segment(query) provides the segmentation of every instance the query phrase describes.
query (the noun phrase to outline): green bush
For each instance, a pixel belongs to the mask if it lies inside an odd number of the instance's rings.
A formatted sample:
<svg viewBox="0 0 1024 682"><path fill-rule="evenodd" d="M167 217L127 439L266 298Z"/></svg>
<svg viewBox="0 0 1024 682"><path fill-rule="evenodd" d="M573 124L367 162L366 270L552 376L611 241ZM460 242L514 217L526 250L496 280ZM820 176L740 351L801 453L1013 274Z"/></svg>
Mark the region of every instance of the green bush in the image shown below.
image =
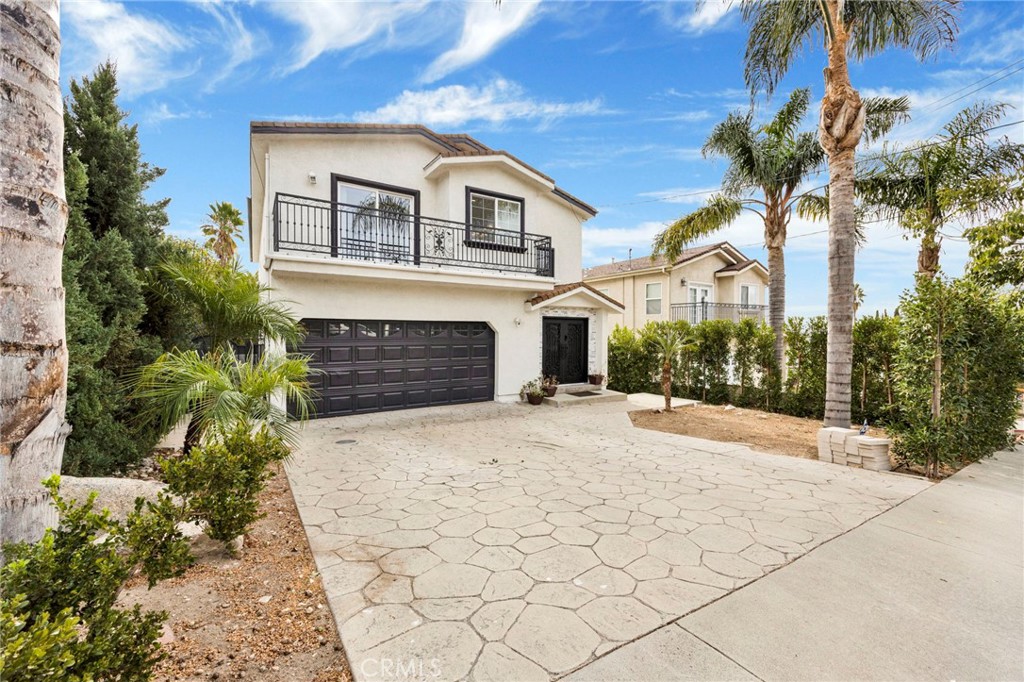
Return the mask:
<svg viewBox="0 0 1024 682"><path fill-rule="evenodd" d="M899 413L887 429L894 438L894 454L908 462L925 465L927 475L938 476L940 465L965 464L989 455L1009 445L1009 432L1016 418L1016 385L1024 376L1024 313L988 287L969 281L919 277L915 290L902 295L898 343L895 359L895 390Z"/></svg>
<svg viewBox="0 0 1024 682"><path fill-rule="evenodd" d="M856 424L866 419L870 422L888 421L893 414L894 396L894 379L893 374L899 329L899 319L886 315L858 318L853 327L852 417Z"/></svg>
<svg viewBox="0 0 1024 682"><path fill-rule="evenodd" d="M156 580L180 574L191 559L186 541L175 528L179 515L169 497L163 496L155 503L136 502L136 509L123 524L111 518L108 510L94 511L95 493L83 504L68 503L59 494L59 476L45 481L60 515L59 526L48 530L38 543L15 543L4 546L5 565L0 570L4 636L2 671L4 680L64 679L71 680L146 680L161 657L157 641L166 613L144 612L137 606L128 611L114 606L121 587L138 566L153 585Z"/></svg>
<svg viewBox="0 0 1024 682"><path fill-rule="evenodd" d="M38 680L48 680L77 682L83 678L68 672L74 663L74 648L78 641L78 631L79 619L71 613L71 608L65 608L51 620L50 614L45 612L34 617L30 610L27 595L0 596L0 679L10 682L30 682Z"/></svg>
<svg viewBox="0 0 1024 682"><path fill-rule="evenodd" d="M787 351L787 374L785 392L782 401L782 411L793 416L822 418L824 411L827 347L827 323L825 318L820 316L806 320L801 317L787 319L784 333Z"/></svg>
<svg viewBox="0 0 1024 682"><path fill-rule="evenodd" d="M608 347L608 389L628 393L648 392L653 390L656 367L656 360L649 348L645 347L640 334L630 329L616 325L609 336Z"/></svg>
<svg viewBox="0 0 1024 682"><path fill-rule="evenodd" d="M708 320L691 326L691 337L696 347L694 351L688 355L692 368L688 374L692 380L690 390L692 394L699 394L698 398L703 402L714 404L728 403L730 399L729 382L729 369L732 356L731 344L734 334L734 324L728 320Z"/></svg>
<svg viewBox="0 0 1024 682"><path fill-rule="evenodd" d="M244 424L223 437L212 439L180 459L162 461L162 468L170 490L186 499L190 519L206 523L206 532L211 538L224 542L226 546L237 537L244 534L260 517L258 496L272 474L267 467L271 462L283 461L290 453L282 440L263 427L254 434Z"/></svg>
<svg viewBox="0 0 1024 682"><path fill-rule="evenodd" d="M732 364L736 383L732 401L736 406L751 407L771 411L778 409L781 389L781 376L774 357L774 334L770 327L765 324L759 324L748 317L735 325Z"/></svg>

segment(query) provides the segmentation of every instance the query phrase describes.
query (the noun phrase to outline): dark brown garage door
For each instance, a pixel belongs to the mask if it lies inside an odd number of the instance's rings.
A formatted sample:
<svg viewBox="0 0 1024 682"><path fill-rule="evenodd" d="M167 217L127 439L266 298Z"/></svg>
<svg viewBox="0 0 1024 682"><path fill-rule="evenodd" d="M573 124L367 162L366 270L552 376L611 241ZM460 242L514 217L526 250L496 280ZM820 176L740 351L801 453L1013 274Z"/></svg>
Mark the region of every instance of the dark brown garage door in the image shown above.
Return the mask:
<svg viewBox="0 0 1024 682"><path fill-rule="evenodd" d="M438 405L485 401L492 400L494 395L495 337L489 326L481 322L431 322L415 321L303 319L308 334L299 351L311 355L311 366L319 370L310 379L319 395L316 400L316 417L323 417Z"/></svg>

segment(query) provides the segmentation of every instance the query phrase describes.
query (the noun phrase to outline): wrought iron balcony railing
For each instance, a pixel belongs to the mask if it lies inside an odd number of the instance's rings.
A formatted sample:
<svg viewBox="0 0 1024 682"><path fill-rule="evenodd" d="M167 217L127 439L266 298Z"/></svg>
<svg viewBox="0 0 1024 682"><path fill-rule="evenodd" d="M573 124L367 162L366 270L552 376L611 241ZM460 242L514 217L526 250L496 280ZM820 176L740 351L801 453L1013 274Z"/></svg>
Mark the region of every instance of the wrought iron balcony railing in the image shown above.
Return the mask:
<svg viewBox="0 0 1024 682"><path fill-rule="evenodd" d="M692 324L708 320L724 319L738 322L744 319L751 318L758 322L764 322L768 306L763 305L704 302L675 304L670 305L671 321L684 320Z"/></svg>
<svg viewBox="0 0 1024 682"><path fill-rule="evenodd" d="M411 214L387 206L379 208L346 204L282 193L275 195L273 222L274 250L280 253L294 252L338 259L452 269L465 268L553 277L555 252L550 237L517 231L504 230Z"/></svg>

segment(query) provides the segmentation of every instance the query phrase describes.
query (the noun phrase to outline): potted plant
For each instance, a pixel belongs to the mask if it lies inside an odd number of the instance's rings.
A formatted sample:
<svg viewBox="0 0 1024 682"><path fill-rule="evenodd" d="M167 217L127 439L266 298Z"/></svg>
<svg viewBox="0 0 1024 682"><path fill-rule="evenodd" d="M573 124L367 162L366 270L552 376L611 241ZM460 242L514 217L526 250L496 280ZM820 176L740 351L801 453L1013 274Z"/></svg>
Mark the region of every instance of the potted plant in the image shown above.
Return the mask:
<svg viewBox="0 0 1024 682"><path fill-rule="evenodd" d="M539 380L532 380L523 384L520 393L521 398L533 405L540 405L545 395L543 388Z"/></svg>
<svg viewBox="0 0 1024 682"><path fill-rule="evenodd" d="M552 375L542 377L541 386L544 392L545 396L550 397L554 396L556 394L559 383L557 376Z"/></svg>
<svg viewBox="0 0 1024 682"><path fill-rule="evenodd" d="M588 379L590 384L596 386L602 386L605 380L605 375L601 373L588 374Z"/></svg>

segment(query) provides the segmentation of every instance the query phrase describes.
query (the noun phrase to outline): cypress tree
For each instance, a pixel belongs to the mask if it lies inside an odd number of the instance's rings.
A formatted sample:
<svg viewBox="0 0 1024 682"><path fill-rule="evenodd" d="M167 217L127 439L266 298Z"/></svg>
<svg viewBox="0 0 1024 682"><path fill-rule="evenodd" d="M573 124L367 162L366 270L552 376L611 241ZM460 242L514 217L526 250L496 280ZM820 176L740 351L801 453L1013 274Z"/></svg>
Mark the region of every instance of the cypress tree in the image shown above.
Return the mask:
<svg viewBox="0 0 1024 682"><path fill-rule="evenodd" d="M116 68L109 62L98 67L92 76L70 84L71 96L65 106L65 184L69 202L69 221L64 256L67 332L69 354L68 419L74 428L66 445L63 471L74 475L101 475L119 470L146 457L161 435L154 427L139 423L122 382L127 373L156 358L165 345L160 337L146 332L148 311L144 283L145 271L161 254L168 199L148 204L142 194L164 171L142 161L136 126L125 124L126 113L117 106Z"/></svg>

